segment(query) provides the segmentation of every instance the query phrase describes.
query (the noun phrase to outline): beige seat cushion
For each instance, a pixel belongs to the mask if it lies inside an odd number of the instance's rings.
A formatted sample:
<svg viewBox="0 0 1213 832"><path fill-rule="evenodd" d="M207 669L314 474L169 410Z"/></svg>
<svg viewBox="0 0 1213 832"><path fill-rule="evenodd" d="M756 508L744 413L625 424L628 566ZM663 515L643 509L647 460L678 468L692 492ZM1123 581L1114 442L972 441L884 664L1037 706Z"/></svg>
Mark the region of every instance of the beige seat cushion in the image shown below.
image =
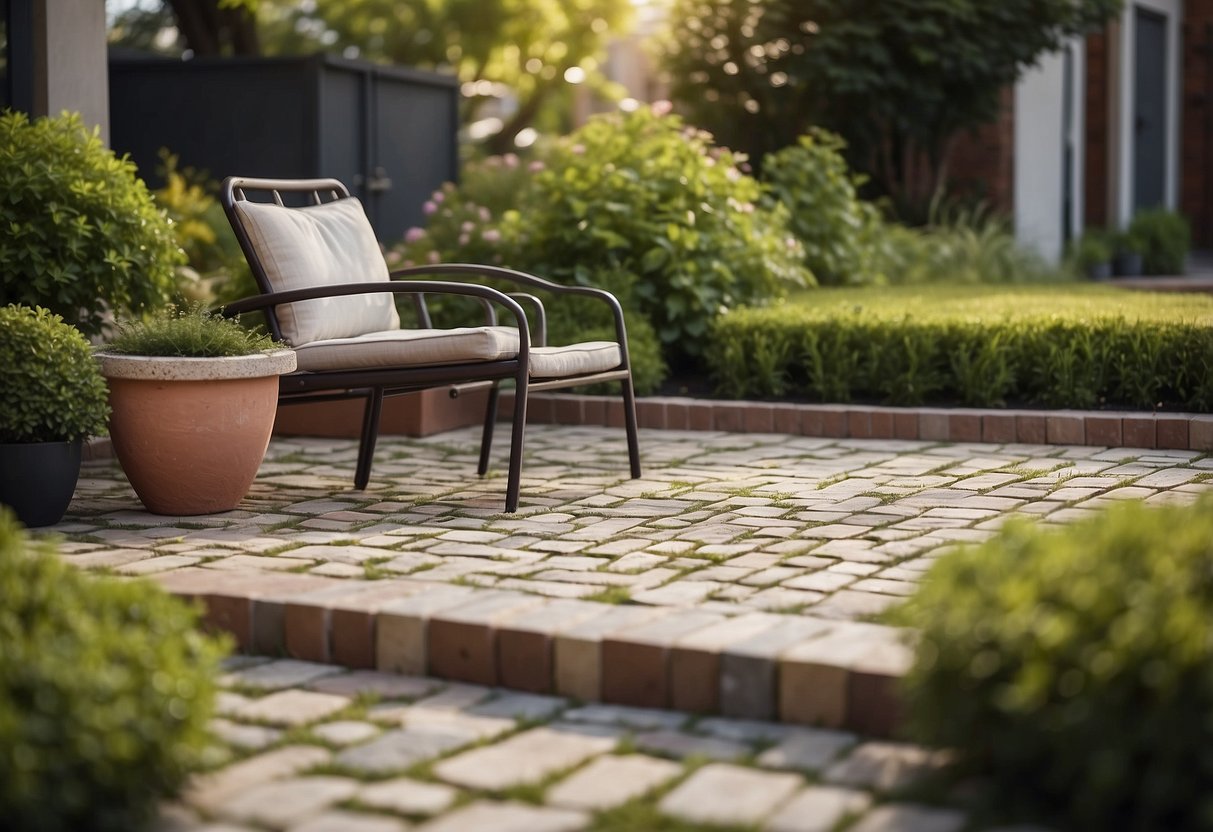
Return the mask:
<svg viewBox="0 0 1213 832"><path fill-rule="evenodd" d="M618 368L622 360L619 345L614 342L586 342L560 347L532 347L530 357L531 376L535 378L555 378L601 372Z"/></svg>
<svg viewBox="0 0 1213 832"><path fill-rule="evenodd" d="M273 292L335 284L389 281L389 274L380 247L360 202L354 197L302 208L288 208L272 204L237 201L234 209L258 254ZM392 294L384 293L311 300L279 306L277 312L284 339L293 346L395 329L400 325Z"/></svg>
<svg viewBox="0 0 1213 832"><path fill-rule="evenodd" d="M400 329L369 333L355 337L327 339L295 346L299 370L315 371L453 364L500 360L515 357L519 347L517 330L507 327L470 327L451 329Z"/></svg>

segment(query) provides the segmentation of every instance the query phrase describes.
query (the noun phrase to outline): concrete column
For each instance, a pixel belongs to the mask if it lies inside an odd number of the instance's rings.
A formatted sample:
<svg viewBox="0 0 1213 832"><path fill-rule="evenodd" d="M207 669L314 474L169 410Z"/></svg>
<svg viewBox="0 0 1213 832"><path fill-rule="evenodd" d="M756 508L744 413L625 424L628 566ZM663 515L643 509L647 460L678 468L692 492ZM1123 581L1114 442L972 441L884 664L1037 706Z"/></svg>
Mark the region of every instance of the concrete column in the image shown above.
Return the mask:
<svg viewBox="0 0 1213 832"><path fill-rule="evenodd" d="M33 0L33 116L57 115L66 110L80 113L86 126L99 126L102 140L109 142L109 115L105 4L99 0Z"/></svg>

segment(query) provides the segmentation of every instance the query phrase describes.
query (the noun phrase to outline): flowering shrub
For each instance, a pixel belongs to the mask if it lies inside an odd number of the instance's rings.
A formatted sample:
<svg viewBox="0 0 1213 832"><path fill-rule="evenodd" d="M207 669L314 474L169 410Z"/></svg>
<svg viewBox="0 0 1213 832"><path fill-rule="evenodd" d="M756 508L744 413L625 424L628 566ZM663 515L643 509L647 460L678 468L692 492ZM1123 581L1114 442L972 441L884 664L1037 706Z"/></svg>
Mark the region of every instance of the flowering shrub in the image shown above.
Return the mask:
<svg viewBox="0 0 1213 832"><path fill-rule="evenodd" d="M530 164L508 155L467 167L462 185L445 185L425 206L430 219L426 229L409 229L402 244L388 254L393 266L432 262L483 262L518 268L559 282L599 286L615 293L626 308L638 389L652 389L661 379L640 378L641 364L660 371L660 361L645 360L646 344L663 344L667 355L696 358L701 355L710 320L736 305L761 303L790 287L812 283L812 276L802 265L804 251L788 227L788 210L780 204L760 205L762 186L742 170L745 158L713 146L710 135L687 127L657 105L651 110L597 117L572 135L549 144ZM553 309L551 332L580 331L609 324L609 318L570 317L571 328Z"/></svg>

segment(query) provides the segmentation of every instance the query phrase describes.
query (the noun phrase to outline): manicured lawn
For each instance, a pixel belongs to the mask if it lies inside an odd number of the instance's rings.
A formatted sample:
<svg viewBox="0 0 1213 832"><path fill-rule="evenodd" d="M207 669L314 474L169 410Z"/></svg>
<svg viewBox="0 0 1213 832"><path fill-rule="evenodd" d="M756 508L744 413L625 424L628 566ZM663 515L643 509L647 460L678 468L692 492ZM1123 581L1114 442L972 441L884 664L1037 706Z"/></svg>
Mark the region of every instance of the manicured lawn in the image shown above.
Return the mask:
<svg viewBox="0 0 1213 832"><path fill-rule="evenodd" d="M1061 286L928 286L813 290L768 307L737 310L717 320L707 364L721 393L735 397L777 397L840 402L859 400L909 405L930 402L984 406L1106 407L1161 408L1203 411L1213 410L1213 296L1133 292L1099 285L1073 284Z"/></svg>

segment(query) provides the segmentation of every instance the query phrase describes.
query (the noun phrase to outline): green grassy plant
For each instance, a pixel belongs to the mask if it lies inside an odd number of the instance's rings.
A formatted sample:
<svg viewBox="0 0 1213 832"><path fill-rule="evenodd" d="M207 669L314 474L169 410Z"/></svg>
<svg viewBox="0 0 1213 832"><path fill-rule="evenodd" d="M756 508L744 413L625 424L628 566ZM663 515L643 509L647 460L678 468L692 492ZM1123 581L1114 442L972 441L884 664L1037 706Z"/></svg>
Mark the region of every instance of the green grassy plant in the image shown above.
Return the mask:
<svg viewBox="0 0 1213 832"><path fill-rule="evenodd" d="M956 749L963 764L987 777L996 804L1068 829L1209 830L1213 824L1213 799L1207 787L1213 776L1213 647L1208 624L1213 612L1213 502L1207 498L1193 506L1152 509L1136 503L1119 505L1099 517L1056 531L1016 520L982 546L960 549L939 559L918 591L894 617L921 630L915 662L906 680L905 693L913 734L924 743Z"/></svg>
<svg viewBox="0 0 1213 832"><path fill-rule="evenodd" d="M272 348L277 345L270 336L243 329L237 321L208 312L198 304L182 308L172 307L141 320L126 322L120 325L118 333L105 348L109 352L128 355L198 357L218 357L248 355Z"/></svg>
<svg viewBox="0 0 1213 832"><path fill-rule="evenodd" d="M935 401L986 407L1018 402L1057 407L1092 407L1115 404L1149 409L1161 403L1204 412L1213 409L1213 299L1129 292L1103 287L1084 285L1067 287L901 287L819 290L776 308L739 310L716 321L707 363L720 392L736 398L786 396L825 401L877 400L906 405Z"/></svg>

